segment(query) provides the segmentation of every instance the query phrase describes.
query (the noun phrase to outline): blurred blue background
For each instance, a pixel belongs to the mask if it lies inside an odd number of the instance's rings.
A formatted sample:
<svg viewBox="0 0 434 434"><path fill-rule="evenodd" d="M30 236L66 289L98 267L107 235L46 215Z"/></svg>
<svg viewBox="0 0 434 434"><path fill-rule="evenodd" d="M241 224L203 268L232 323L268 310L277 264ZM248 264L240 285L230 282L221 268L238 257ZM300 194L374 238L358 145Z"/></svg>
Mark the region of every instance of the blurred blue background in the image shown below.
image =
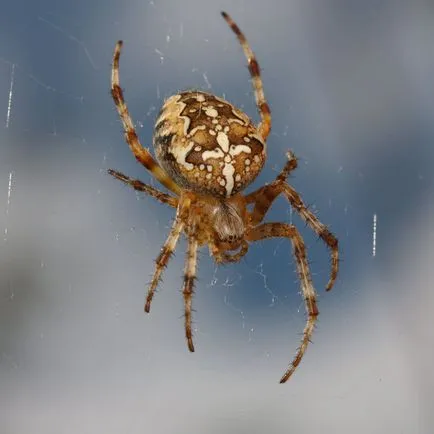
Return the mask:
<svg viewBox="0 0 434 434"><path fill-rule="evenodd" d="M434 8L432 2L307 0L161 1L18 1L4 5L0 19L0 368L0 433L143 433L252 433L311 432L334 433L429 433L432 425L433 353L434 173ZM297 347L306 318L288 242L277 239L253 245L247 257L239 264L216 268L205 248L201 256L195 300L195 354L188 353L184 339L181 290L185 243L181 242L154 300L150 316L143 313L144 294L157 256L173 218L173 211L117 182L105 173L111 167L155 185L150 175L136 162L123 139L119 120L109 94L110 62L116 39L125 40L121 66L121 83L143 144L151 147L154 119L165 98L185 88L200 88L223 96L258 120L245 59L234 36L218 13L227 9L245 33L258 58L273 119L267 166L250 190L272 180L283 165L287 149L292 149L301 161L290 181L339 238L343 257L338 283L331 293L324 293L329 271L328 251L282 200L276 203L268 219L296 223L306 240L321 313L314 340L297 372L285 386L277 383ZM373 258L373 215L377 215L376 254Z"/></svg>

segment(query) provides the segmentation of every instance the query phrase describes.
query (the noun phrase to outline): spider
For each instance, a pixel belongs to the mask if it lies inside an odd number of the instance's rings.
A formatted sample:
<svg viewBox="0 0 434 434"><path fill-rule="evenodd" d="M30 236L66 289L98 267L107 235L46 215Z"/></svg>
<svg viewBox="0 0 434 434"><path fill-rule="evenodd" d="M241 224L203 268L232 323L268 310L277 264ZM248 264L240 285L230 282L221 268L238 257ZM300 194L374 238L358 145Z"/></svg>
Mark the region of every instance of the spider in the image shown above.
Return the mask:
<svg viewBox="0 0 434 434"><path fill-rule="evenodd" d="M126 141L137 160L165 187L173 194L168 194L114 170L108 170L109 174L139 191L144 192L161 202L176 209L176 215L169 234L156 260L155 270L148 290L144 310L149 313L152 300L163 270L167 265L182 232L187 238L187 249L184 273L183 290L185 309L185 333L189 351L194 352L192 333L192 301L197 262L197 249L206 244L217 263L238 262L248 251L249 243L269 238L282 237L291 241L299 279L307 313L307 319L300 345L292 361L281 378L280 383L285 383L297 368L310 341L319 312L303 239L294 225L281 222L261 223L276 198L282 194L293 208L327 245L331 253L331 275L325 290L330 290L336 281L338 270L338 240L305 205L300 196L285 180L297 166L297 158L288 151L286 164L273 182L247 194L241 193L257 176L262 169L266 159L266 141L271 129L271 112L264 95L259 65L243 33L227 13L221 12L223 17L236 36L246 56L260 119L259 125L255 125L246 114L227 101L212 94L197 90L188 90L172 96L165 101L156 121L153 138L153 144L158 162L154 160L149 151L141 145L125 102L119 79L119 61L123 41L118 41L114 50L111 81L111 93L123 125Z"/></svg>

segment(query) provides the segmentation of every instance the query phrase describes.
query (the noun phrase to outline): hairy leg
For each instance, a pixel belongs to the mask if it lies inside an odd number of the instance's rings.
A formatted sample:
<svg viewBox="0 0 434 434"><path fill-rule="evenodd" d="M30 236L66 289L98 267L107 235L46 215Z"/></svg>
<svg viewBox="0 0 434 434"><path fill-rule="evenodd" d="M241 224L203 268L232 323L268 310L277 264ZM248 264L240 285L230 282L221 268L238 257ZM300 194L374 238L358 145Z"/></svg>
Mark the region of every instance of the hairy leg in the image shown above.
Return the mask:
<svg viewBox="0 0 434 434"><path fill-rule="evenodd" d="M198 243L195 235L189 235L188 240L188 246L185 266L184 275L183 293L185 308L185 331L188 347L191 352L194 352L194 348L192 334L192 299L194 292L194 282L196 278L197 254Z"/></svg>
<svg viewBox="0 0 434 434"><path fill-rule="evenodd" d="M246 38L237 25L226 12L222 12L223 17L237 37L241 45L248 62L248 67L252 80L257 107L261 118L261 122L258 126L258 130L265 142L271 130L271 114L269 106L265 98L260 72L260 67L253 52L248 43Z"/></svg>
<svg viewBox="0 0 434 434"><path fill-rule="evenodd" d="M158 181L167 188L176 194L180 194L180 188L163 170L153 158L147 149L142 146L139 140L126 104L120 84L119 75L119 62L122 45L122 41L118 41L115 48L113 59L111 82L111 94L124 127L125 139L136 158L145 168L149 170Z"/></svg>
<svg viewBox="0 0 434 434"><path fill-rule="evenodd" d="M146 193L152 197L163 203L176 208L178 204L178 199L160 191L157 189L144 183L137 179L133 179L127 176L122 173L112 169L108 169L108 173L117 179L129 185L137 191Z"/></svg>
<svg viewBox="0 0 434 434"><path fill-rule="evenodd" d="M286 382L293 373L301 361L312 336L317 318L319 313L316 302L316 294L313 286L307 259L305 246L302 238L295 226L282 223L266 223L252 229L247 235L248 241L257 241L269 238L282 237L289 239L292 244L294 257L295 257L298 276L300 281L307 314L307 321L303 332L303 336L299 347L294 358L286 371L282 377L280 383Z"/></svg>
<svg viewBox="0 0 434 434"><path fill-rule="evenodd" d="M258 225L263 219L274 201L281 192L281 189L275 187L285 182L291 171L295 170L297 167L297 159L291 151L287 151L287 162L272 184L262 187L246 196L246 200L247 204L254 203L254 208L251 217L251 224L254 226Z"/></svg>
<svg viewBox="0 0 434 434"><path fill-rule="evenodd" d="M339 267L339 257L338 240L329 230L324 224L320 222L313 212L309 210L303 202L300 195L291 186L286 183L282 184L283 193L294 209L298 212L301 217L316 233L330 249L331 259L331 271L329 280L326 286L326 291L331 290L335 283L337 278Z"/></svg>
<svg viewBox="0 0 434 434"><path fill-rule="evenodd" d="M152 300L157 286L160 280L163 269L166 267L176 247L180 234L184 227L184 221L181 217L181 213L179 209L178 210L177 215L173 224L170 232L156 260L156 265L154 273L148 291L147 295L144 309L146 313L149 313Z"/></svg>
<svg viewBox="0 0 434 434"><path fill-rule="evenodd" d="M251 225L254 226L259 224L263 219L274 201L280 194L284 195L294 209L310 227L325 243L329 247L331 256L331 270L329 280L325 288L328 292L333 286L337 278L339 266L339 259L338 240L329 230L303 202L300 195L286 181L287 176L297 167L297 161L295 156L291 152L287 152L288 160L284 167L273 183L265 186L246 196L247 203L254 203L254 208L251 214Z"/></svg>

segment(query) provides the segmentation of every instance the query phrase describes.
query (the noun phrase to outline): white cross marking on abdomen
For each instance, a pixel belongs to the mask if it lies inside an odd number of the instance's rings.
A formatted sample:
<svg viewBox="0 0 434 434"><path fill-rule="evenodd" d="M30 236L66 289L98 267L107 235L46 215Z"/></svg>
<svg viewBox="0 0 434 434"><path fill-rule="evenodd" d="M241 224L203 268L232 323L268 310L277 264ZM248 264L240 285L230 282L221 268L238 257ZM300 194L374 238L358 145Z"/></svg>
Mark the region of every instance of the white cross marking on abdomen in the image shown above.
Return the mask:
<svg viewBox="0 0 434 434"><path fill-rule="evenodd" d="M225 163L222 172L225 179L225 188L227 197L230 196L234 187L234 179L235 169L232 158L244 152L247 153L251 153L251 148L246 145L231 145L228 137L226 133L219 131L216 138L217 142L220 147L213 150L202 152L202 158L205 162L209 158L220 159L224 158Z"/></svg>

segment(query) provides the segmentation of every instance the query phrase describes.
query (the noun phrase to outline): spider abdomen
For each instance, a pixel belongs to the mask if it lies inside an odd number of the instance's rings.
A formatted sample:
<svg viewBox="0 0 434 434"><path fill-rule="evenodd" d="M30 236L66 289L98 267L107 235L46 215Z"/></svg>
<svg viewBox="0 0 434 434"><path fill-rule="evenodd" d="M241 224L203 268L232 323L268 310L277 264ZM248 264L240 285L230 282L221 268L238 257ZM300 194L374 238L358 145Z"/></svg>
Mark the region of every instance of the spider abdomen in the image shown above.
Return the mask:
<svg viewBox="0 0 434 434"><path fill-rule="evenodd" d="M254 180L264 165L266 154L266 144L251 121L245 114L226 101L213 95L199 91L187 91L170 97L164 104L156 123L154 135L154 147L160 164L172 179L182 187L199 193L222 197L229 197L242 190Z"/></svg>

